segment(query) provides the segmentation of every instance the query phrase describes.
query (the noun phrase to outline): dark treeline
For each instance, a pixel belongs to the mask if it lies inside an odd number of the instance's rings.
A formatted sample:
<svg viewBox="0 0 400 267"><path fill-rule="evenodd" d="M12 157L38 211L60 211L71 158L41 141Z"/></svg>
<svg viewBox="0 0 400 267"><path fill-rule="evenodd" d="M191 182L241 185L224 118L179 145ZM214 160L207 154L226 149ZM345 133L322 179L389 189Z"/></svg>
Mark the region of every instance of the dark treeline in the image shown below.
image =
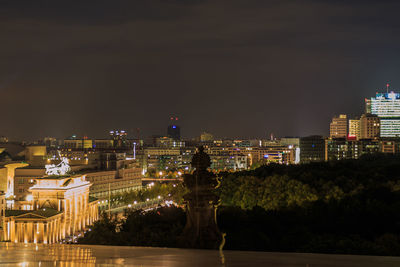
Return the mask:
<svg viewBox="0 0 400 267"><path fill-rule="evenodd" d="M144 212L140 210L134 211L126 211L125 219L119 219L115 216L109 216L105 213L102 214L101 219L97 221L79 242L83 244L112 245L146 246L167 247L176 247L177 240L182 232L186 221L186 216L183 209L175 207L166 207L155 210Z"/></svg>
<svg viewBox="0 0 400 267"><path fill-rule="evenodd" d="M400 156L378 154L365 156L358 160L336 161L286 166L273 164L252 170L233 173L220 173L220 185L216 191L221 199L221 205L218 211L218 223L221 231L226 233L225 249L333 253L356 254L400 255ZM114 245L125 245L176 246L176 239L185 224L184 210L167 208L144 214L137 212L130 214L126 222L112 223L111 232L122 232L123 239L117 235L112 238ZM108 238L102 243L96 233L103 233L107 227L95 228L108 220L104 219L94 225L91 240L87 234L82 242L93 243L111 244Z"/></svg>
<svg viewBox="0 0 400 267"><path fill-rule="evenodd" d="M244 209L250 209L256 206L269 210L276 210L292 206L302 206L306 203L321 200L327 201L332 199L339 200L345 197L356 195L366 190L381 187L389 188L393 191L400 190L400 156L376 154L365 156L357 160L349 160L325 162L286 166L284 165L272 164L258 168L256 170L222 174L221 184L219 192L223 206L238 206Z"/></svg>
<svg viewBox="0 0 400 267"><path fill-rule="evenodd" d="M288 166L276 165L263 166L255 170L233 173L224 173L219 191L223 206L219 210L219 224L222 231L226 232L226 249L282 251L357 254L400 255L400 156L378 154L365 156L358 160L335 161Z"/></svg>

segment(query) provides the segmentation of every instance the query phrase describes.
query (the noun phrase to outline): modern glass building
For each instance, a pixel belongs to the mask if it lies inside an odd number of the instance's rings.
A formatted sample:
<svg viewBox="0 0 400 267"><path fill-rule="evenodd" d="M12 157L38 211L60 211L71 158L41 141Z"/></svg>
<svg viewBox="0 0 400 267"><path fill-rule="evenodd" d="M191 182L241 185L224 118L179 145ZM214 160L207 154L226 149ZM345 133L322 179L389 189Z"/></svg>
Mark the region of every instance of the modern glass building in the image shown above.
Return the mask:
<svg viewBox="0 0 400 267"><path fill-rule="evenodd" d="M376 93L376 96L365 100L366 104L366 113L370 113L376 115L380 118L381 122L380 137L400 137L400 94L392 91L388 93Z"/></svg>

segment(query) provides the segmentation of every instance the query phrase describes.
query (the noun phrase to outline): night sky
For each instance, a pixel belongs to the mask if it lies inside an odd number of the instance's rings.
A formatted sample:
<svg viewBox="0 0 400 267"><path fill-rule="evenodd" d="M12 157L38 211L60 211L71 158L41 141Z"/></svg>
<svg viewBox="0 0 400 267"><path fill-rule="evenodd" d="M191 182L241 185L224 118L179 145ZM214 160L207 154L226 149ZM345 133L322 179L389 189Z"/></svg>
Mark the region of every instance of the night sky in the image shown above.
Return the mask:
<svg viewBox="0 0 400 267"><path fill-rule="evenodd" d="M74 134L103 138L110 129L126 129L133 138L133 129L140 128L142 136L165 133L171 114L179 116L183 137L198 136L204 129L220 137L266 137L272 132L279 136L302 136L312 134L327 134L331 117L343 112L351 116L362 114L364 107L364 98L372 96L389 81L394 89L400 88L400 1L307 0L297 1L236 0L218 1L171 0L83 1L0 1L0 70L1 114L0 135L5 135L12 139L34 139L46 136L64 137Z"/></svg>

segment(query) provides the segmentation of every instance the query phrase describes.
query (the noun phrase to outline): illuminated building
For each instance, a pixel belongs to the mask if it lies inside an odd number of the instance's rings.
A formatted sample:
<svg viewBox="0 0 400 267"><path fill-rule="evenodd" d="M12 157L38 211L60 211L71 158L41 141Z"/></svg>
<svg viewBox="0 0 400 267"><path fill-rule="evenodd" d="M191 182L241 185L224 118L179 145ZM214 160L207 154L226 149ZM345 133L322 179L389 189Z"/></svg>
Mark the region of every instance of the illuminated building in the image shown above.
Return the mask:
<svg viewBox="0 0 400 267"><path fill-rule="evenodd" d="M69 149L89 149L93 148L93 140L87 139L65 139L64 142L64 148Z"/></svg>
<svg viewBox="0 0 400 267"><path fill-rule="evenodd" d="M5 193L2 191L0 191L0 241L3 241L4 239L4 228L5 218L6 202Z"/></svg>
<svg viewBox="0 0 400 267"><path fill-rule="evenodd" d="M360 120L358 119L350 119L349 122L349 132L348 137L355 138L355 139L359 139L360 137Z"/></svg>
<svg viewBox="0 0 400 267"><path fill-rule="evenodd" d="M251 159L252 163L261 162L265 164L273 163L289 165L287 164L294 164L295 162L295 150L293 147L283 146L274 146L272 147L255 148L250 151L246 151L251 155Z"/></svg>
<svg viewBox="0 0 400 267"><path fill-rule="evenodd" d="M348 140L345 138L329 138L325 140L325 160L334 160L353 159L357 159L360 155L361 152L359 142L356 140Z"/></svg>
<svg viewBox="0 0 400 267"><path fill-rule="evenodd" d="M324 161L325 157L325 140L321 137L323 136L307 136L309 137L304 137L300 138L300 161L301 163L305 163L317 161Z"/></svg>
<svg viewBox="0 0 400 267"><path fill-rule="evenodd" d="M16 195L15 188L15 169L25 167L29 165L26 163L8 163L10 164L6 164L3 168L0 168L0 191L2 191L6 193L5 198L6 196L7 202L7 206L12 207L14 204Z"/></svg>
<svg viewBox="0 0 400 267"><path fill-rule="evenodd" d="M175 165L175 167L180 165L179 158L181 156L181 152L180 148L155 147L149 147L145 149L144 148L144 152L142 160L142 166L144 170L153 169L160 169L164 167L169 166Z"/></svg>
<svg viewBox="0 0 400 267"><path fill-rule="evenodd" d="M31 210L6 210L4 236L3 240L9 240L16 243L43 243L47 244L56 243L69 236L73 236L83 231L96 220L98 219L98 205L97 200L89 199L89 194L90 182L86 181L84 175L76 176L47 176L36 179L35 185L30 188L31 195L26 200L31 203Z"/></svg>
<svg viewBox="0 0 400 267"><path fill-rule="evenodd" d="M178 148L167 148L149 147L144 150L144 154L148 156L152 156L169 155L180 155L180 149Z"/></svg>
<svg viewBox="0 0 400 267"><path fill-rule="evenodd" d="M332 139L330 138L326 140L325 160L332 160L353 159L357 159L361 156L365 154L369 154L381 152L382 153L389 153L394 154L398 150L398 146L396 146L396 142L392 140L365 139L355 140L351 140L343 138Z"/></svg>
<svg viewBox="0 0 400 267"><path fill-rule="evenodd" d="M395 154L397 150L396 143L396 142L389 140L381 140L380 143L380 152L385 153Z"/></svg>
<svg viewBox="0 0 400 267"><path fill-rule="evenodd" d="M237 155L233 156L225 155L212 155L211 157L210 155L211 163L211 169L216 170L232 170L234 171L239 170L243 170L247 169L247 156L243 156Z"/></svg>
<svg viewBox="0 0 400 267"><path fill-rule="evenodd" d="M90 189L90 195L99 199L103 199L107 198L111 194L115 194L140 189L142 186L142 168L136 168L132 167L130 168L123 168L119 170L88 172L86 174L86 180L90 181L92 185Z"/></svg>
<svg viewBox="0 0 400 267"><path fill-rule="evenodd" d="M284 137L279 140L279 141L281 145L286 146L298 147L300 144L300 138L298 137Z"/></svg>
<svg viewBox="0 0 400 267"><path fill-rule="evenodd" d="M347 116L343 114L342 114L338 116L340 117L335 117L333 118L331 123L330 124L330 137L333 138L346 138L347 136Z"/></svg>
<svg viewBox="0 0 400 267"><path fill-rule="evenodd" d="M380 125L380 119L377 115L369 114L363 114L360 119L360 139L369 139L378 138L380 135L381 126Z"/></svg>
<svg viewBox="0 0 400 267"><path fill-rule="evenodd" d="M90 188L90 196L99 198L107 196L110 191L111 194L125 192L137 189L141 187L142 169L136 167L132 160L125 160L123 153L117 153L121 158L108 157L107 160L104 159L96 165L79 165L71 166L71 172L80 173L86 175L86 180L90 181L92 185ZM17 203L13 204L13 209L24 209L26 204L26 197L30 194L29 190L35 183L38 178L45 176L47 170L43 167L32 167L25 165L13 165L15 166L10 173L10 182L13 188L12 193ZM107 153L102 155L107 155L111 156L117 154L115 153ZM49 161L59 164L60 160L56 161ZM2 170L4 169L0 169L0 175ZM2 180L0 177L0 183ZM99 171L99 166L101 170Z"/></svg>
<svg viewBox="0 0 400 267"><path fill-rule="evenodd" d="M210 133L204 132L202 133L201 133L200 137L200 141L203 142L210 142L214 140L214 136Z"/></svg>
<svg viewBox="0 0 400 267"><path fill-rule="evenodd" d="M100 153L101 152L87 149L69 149L63 148L63 149L56 151L51 151L48 155L48 163L56 161L56 162L60 160L60 156L68 158L70 166L81 165L89 165L86 167L89 167L98 162L100 158Z"/></svg>
<svg viewBox="0 0 400 267"><path fill-rule="evenodd" d="M379 117L380 121L380 137L400 137L400 94L392 91L385 93L376 93L376 96L369 99L365 99L366 105L366 113L370 113L375 115Z"/></svg>
<svg viewBox="0 0 400 267"><path fill-rule="evenodd" d="M157 137L155 138L156 146L159 147L171 147L169 148L178 147L183 147L185 146L185 142L181 141L177 139L175 139L171 137Z"/></svg>
<svg viewBox="0 0 400 267"><path fill-rule="evenodd" d="M107 139L97 139L93 141L95 142L94 143L93 147L96 149L110 149L114 147L114 143L113 140Z"/></svg>
<svg viewBox="0 0 400 267"><path fill-rule="evenodd" d="M42 145L32 145L26 147L24 152L25 154L25 159L27 163L32 166L41 166L45 164L46 164L47 156L47 150L46 146Z"/></svg>
<svg viewBox="0 0 400 267"><path fill-rule="evenodd" d="M127 134L125 130L112 130L114 131L110 131L110 135L113 141L113 147L118 149L122 148L126 148L130 146L129 145L127 139Z"/></svg>
<svg viewBox="0 0 400 267"><path fill-rule="evenodd" d="M359 140L359 142L360 156L364 154L371 154L376 153L380 151L380 144L379 140L375 139L361 139L363 140Z"/></svg>

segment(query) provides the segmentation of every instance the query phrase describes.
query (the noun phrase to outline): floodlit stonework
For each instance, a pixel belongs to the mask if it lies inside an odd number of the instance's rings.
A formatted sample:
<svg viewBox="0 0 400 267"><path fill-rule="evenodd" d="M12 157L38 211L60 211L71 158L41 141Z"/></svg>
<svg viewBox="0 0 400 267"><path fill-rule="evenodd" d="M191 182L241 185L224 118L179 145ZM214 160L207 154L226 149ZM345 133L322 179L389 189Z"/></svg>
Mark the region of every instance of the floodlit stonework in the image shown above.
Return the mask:
<svg viewBox="0 0 400 267"><path fill-rule="evenodd" d="M37 183L30 188L31 196L27 199L29 210L6 210L4 222L3 240L8 240L17 243L43 243L47 244L56 243L70 236L76 235L81 232L98 219L98 212L97 201L89 198L89 190L91 183L85 180L85 175L79 176L47 176L35 179Z"/></svg>

